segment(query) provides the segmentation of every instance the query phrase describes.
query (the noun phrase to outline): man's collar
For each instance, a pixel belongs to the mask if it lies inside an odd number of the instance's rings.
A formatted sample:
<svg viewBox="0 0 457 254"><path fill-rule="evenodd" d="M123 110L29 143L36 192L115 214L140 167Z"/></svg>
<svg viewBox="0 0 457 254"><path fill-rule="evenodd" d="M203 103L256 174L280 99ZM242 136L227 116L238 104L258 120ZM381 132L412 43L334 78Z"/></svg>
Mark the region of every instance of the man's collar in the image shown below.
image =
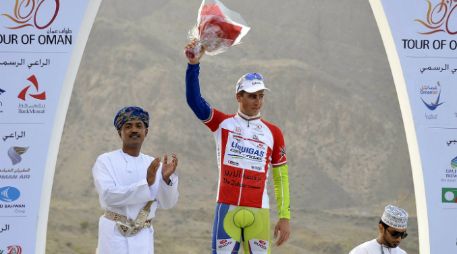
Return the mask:
<svg viewBox="0 0 457 254"><path fill-rule="evenodd" d="M261 118L261 114L260 111L257 115L253 116L249 116L245 114L243 114L239 109L237 113L241 118L248 121L260 119Z"/></svg>

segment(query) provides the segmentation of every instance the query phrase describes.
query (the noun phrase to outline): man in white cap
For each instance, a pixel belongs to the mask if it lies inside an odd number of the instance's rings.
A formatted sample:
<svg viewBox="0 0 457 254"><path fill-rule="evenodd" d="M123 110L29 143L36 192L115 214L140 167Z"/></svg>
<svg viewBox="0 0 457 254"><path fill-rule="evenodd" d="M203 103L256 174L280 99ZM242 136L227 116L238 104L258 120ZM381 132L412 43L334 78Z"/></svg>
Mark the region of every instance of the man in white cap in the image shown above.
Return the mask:
<svg viewBox="0 0 457 254"><path fill-rule="evenodd" d="M281 245L288 240L290 233L290 211L288 173L284 139L281 130L276 126L262 119L260 112L262 108L266 89L263 77L258 73L249 73L242 76L235 85L235 95L239 108L237 114L226 114L210 106L201 96L200 92L199 75L201 53L197 55L187 56L189 62L186 73L186 96L188 104L195 114L213 133L215 137L219 173L217 199L213 228L212 249L212 254L227 253L237 253L243 244L244 253L266 254L271 252L269 198L266 190L268 173L272 171L279 220L274 228L274 235L277 239L276 245ZM196 45L192 42L186 46L187 51Z"/></svg>
<svg viewBox="0 0 457 254"><path fill-rule="evenodd" d="M397 207L393 205L387 205L381 218L378 225L378 238L366 242L354 248L349 254L406 254L406 252L399 247L400 242L408 235L406 231L407 229L408 213L404 209Z"/></svg>

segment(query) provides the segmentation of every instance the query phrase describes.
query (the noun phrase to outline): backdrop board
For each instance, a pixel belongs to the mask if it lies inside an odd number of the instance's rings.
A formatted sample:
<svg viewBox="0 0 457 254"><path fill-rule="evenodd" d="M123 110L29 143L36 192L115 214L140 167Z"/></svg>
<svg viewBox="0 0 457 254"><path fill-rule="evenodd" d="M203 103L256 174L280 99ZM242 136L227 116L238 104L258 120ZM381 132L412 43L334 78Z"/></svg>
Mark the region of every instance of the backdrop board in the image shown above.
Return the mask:
<svg viewBox="0 0 457 254"><path fill-rule="evenodd" d="M46 232L51 191L59 144L74 82L86 42L101 0L3 0L0 4L0 212L0 253L45 253Z"/></svg>
<svg viewBox="0 0 457 254"><path fill-rule="evenodd" d="M446 0L370 0L371 5L386 49L399 100L406 132L412 167L418 220L420 254L446 254L457 253L457 113L457 30L457 2Z"/></svg>

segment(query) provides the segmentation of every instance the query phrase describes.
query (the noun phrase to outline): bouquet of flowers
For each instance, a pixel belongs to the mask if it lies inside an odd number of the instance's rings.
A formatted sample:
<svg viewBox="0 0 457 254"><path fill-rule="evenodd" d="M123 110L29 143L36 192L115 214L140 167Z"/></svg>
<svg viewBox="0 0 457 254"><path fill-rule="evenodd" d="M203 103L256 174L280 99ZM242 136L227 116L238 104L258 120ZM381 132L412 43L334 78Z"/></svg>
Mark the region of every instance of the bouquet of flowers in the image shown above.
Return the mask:
<svg viewBox="0 0 457 254"><path fill-rule="evenodd" d="M242 38L247 34L250 29L246 24L241 15L227 8L218 0L203 0L198 13L197 25L189 32L189 38L191 41L195 40L197 44L193 49L186 50L186 54L190 55L192 58L204 48L207 55L215 55L224 52L231 46L239 44Z"/></svg>

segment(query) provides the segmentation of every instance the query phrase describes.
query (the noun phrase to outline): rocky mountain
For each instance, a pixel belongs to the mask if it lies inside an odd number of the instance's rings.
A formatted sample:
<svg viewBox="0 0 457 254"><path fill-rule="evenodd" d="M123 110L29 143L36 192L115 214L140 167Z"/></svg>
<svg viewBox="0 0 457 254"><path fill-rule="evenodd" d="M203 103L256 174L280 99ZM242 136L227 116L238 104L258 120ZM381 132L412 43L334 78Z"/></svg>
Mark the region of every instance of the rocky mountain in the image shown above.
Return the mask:
<svg viewBox="0 0 457 254"><path fill-rule="evenodd" d="M413 185L405 135L396 93L383 45L368 1L320 1L224 0L225 4L242 15L252 28L241 44L220 55L204 57L201 64L202 93L211 105L227 112L235 112L234 84L242 74L254 71L262 73L271 92L267 94L263 116L283 128L287 146L291 193L293 232L289 243L280 248L274 248L273 253L347 253L352 247L376 236L376 225L385 203L393 203L405 207L411 214L411 234L401 245L411 254L418 253L417 228ZM158 212L155 224L157 253L201 253L209 250L217 181L217 170L214 141L209 131L194 116L185 101L184 75L187 64L183 52L188 30L195 24L200 1L159 0L153 1L139 0L131 1L109 0L102 3L83 56L66 119L54 181L48 232L47 253L93 253L96 246L98 218L102 213L92 179L91 168L98 154L119 148L120 142L111 121L119 108L133 104L146 108L151 113L151 124L148 138L144 145L144 152L156 156L175 151L180 156L180 201L175 209Z"/></svg>

